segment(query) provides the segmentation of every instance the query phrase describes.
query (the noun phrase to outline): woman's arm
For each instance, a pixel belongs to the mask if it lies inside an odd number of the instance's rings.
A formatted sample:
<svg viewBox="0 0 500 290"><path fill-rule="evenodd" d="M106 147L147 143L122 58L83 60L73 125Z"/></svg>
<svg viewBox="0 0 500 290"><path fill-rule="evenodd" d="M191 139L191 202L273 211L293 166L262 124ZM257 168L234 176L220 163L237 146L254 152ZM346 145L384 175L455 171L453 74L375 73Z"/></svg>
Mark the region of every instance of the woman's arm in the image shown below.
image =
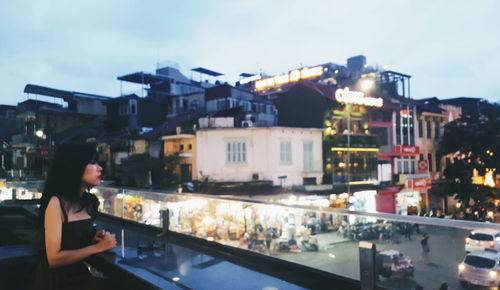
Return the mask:
<svg viewBox="0 0 500 290"><path fill-rule="evenodd" d="M97 244L92 245L78 249L72 250L61 250L63 216L59 200L57 197L53 196L50 200L46 209L45 214L44 229L45 227L45 245L48 263L51 268L74 264L94 254L111 249L116 246L116 241L114 235L108 234L103 237Z"/></svg>

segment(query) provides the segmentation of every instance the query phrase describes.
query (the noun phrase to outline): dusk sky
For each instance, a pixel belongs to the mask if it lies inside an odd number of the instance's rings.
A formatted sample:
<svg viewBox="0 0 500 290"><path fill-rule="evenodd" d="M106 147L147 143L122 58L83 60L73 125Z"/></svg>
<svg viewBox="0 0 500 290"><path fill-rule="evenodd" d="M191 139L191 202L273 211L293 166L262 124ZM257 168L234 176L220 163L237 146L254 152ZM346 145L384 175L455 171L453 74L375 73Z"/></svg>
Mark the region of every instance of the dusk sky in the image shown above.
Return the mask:
<svg viewBox="0 0 500 290"><path fill-rule="evenodd" d="M490 101L500 101L500 0L456 1L388 0L346 1L294 1L290 0L264 1L155 1L151 0L135 1L16 1L0 0L0 86L2 90L0 104L15 105L27 98L22 89L29 83L60 89L115 97L120 95L120 83L115 77L138 71L154 72L157 62L172 61L178 63L181 71L190 78L190 68L204 67L226 74L221 80L234 83L241 72L275 75L295 68L330 62L345 65L348 57L362 54L366 56L369 65L381 65L398 72L411 75L411 96L416 99L436 96L443 99L463 96L484 98ZM137 87L125 87L126 92Z"/></svg>

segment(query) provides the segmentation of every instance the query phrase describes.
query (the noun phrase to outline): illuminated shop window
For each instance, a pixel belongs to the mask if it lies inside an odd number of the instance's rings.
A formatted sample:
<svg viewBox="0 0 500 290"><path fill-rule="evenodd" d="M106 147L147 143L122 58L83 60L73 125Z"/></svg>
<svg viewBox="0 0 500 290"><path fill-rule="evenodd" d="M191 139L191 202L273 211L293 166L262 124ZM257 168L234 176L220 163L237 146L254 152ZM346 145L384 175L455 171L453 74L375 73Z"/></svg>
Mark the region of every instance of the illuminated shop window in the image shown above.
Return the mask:
<svg viewBox="0 0 500 290"><path fill-rule="evenodd" d="M328 166L333 168L333 184L347 184L347 182L356 183L372 183L376 182L378 178L377 171L377 157L378 149L362 148L332 148L332 162L333 166Z"/></svg>

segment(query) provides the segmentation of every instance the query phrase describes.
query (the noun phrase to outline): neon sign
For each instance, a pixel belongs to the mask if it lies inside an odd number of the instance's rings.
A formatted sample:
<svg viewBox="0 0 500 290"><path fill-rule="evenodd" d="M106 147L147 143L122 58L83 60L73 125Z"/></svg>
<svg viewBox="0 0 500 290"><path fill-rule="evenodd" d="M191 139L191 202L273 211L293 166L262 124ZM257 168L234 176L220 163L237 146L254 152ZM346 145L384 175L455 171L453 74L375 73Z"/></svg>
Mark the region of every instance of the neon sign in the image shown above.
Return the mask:
<svg viewBox="0 0 500 290"><path fill-rule="evenodd" d="M349 104L354 104L367 106L382 107L383 105L383 98L366 97L363 92L355 91L350 91L348 87L345 88L336 90L335 95L335 99L339 102Z"/></svg>
<svg viewBox="0 0 500 290"><path fill-rule="evenodd" d="M263 90L267 88L278 86L291 82L295 82L301 79L306 79L321 76L324 70L322 66L317 66L317 67L298 69L292 71L286 74L276 76L255 81L254 88L256 91Z"/></svg>

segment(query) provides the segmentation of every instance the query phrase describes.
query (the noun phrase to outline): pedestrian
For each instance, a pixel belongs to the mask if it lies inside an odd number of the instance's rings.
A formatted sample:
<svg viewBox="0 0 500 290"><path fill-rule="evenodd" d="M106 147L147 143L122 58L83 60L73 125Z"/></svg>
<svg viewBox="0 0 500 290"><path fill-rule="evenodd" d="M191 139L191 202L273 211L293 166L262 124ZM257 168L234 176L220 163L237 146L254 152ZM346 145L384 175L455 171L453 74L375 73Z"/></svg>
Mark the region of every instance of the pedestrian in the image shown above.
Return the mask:
<svg viewBox="0 0 500 290"><path fill-rule="evenodd" d="M89 144L64 144L57 147L48 175L43 192L39 212L39 217L43 231L40 248L41 259L36 272L35 289L109 289L110 285L105 285L106 281L92 276L84 260L92 255L112 249L116 246L115 235L103 230L97 232L93 226L98 210L99 202L96 196L89 192L90 188L99 184L102 169L96 162L97 153L96 147Z"/></svg>
<svg viewBox="0 0 500 290"><path fill-rule="evenodd" d="M411 240L411 236L413 229L411 224L410 223L406 223L405 226L404 232L405 236L406 239Z"/></svg>
<svg viewBox="0 0 500 290"><path fill-rule="evenodd" d="M422 249L422 255L421 260L424 262L428 262L428 254L430 251L430 249L428 245L428 241L429 237L427 233L424 233L422 236L420 241Z"/></svg>

